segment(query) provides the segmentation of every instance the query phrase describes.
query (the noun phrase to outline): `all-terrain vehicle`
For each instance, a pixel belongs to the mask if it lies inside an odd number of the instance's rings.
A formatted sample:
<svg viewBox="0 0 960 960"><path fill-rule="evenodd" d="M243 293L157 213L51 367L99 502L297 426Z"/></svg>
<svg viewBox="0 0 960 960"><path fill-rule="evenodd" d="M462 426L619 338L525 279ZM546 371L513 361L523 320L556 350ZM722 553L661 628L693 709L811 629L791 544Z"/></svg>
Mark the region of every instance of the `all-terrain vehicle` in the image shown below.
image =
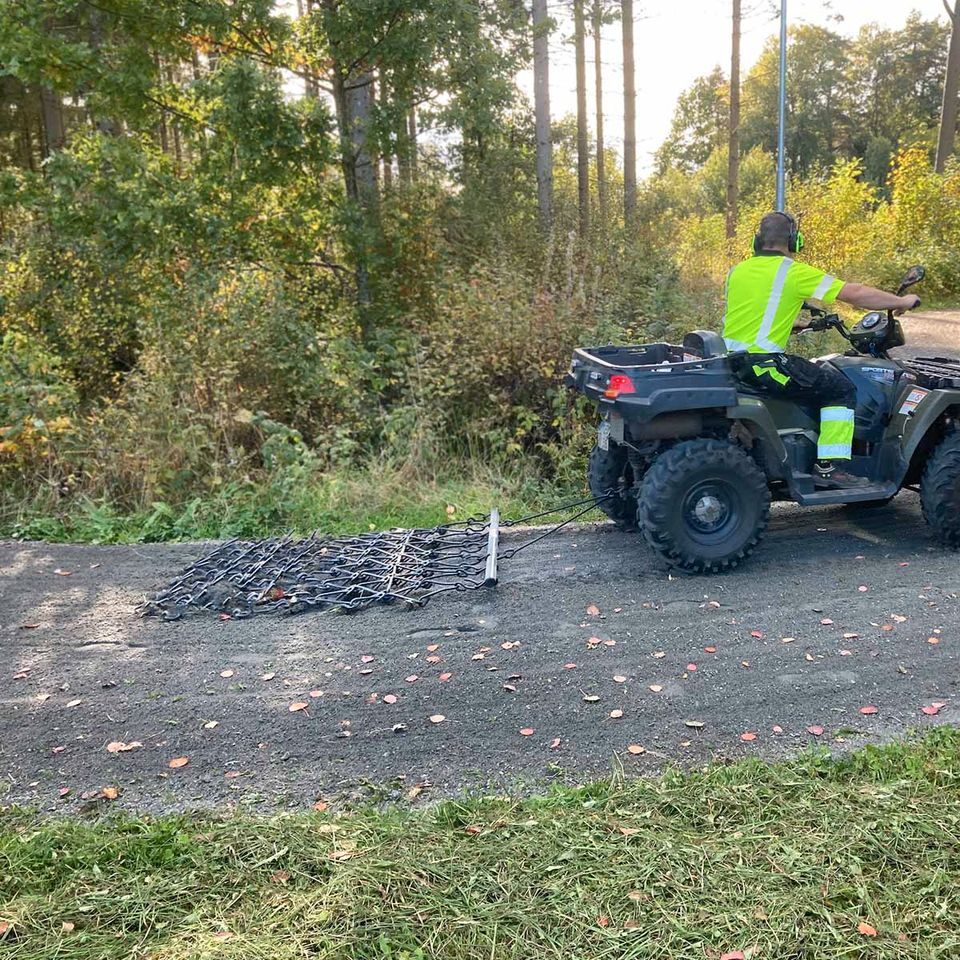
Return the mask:
<svg viewBox="0 0 960 960"><path fill-rule="evenodd" d="M888 352L906 343L901 323L892 313L870 312L849 331L837 315L805 304L812 317L811 330L836 329L852 346L845 354L820 358L852 381L857 389L853 459L845 469L868 480L867 485L845 489L817 489L813 477L820 409L754 392L736 378L724 340L714 332L694 331L679 345L661 343L576 349L566 383L598 404L601 418L589 465L589 486L601 509L624 529L640 529L648 543L673 566L692 572L717 572L734 567L753 551L767 527L771 500L793 501L803 506L834 504L884 505L905 487L919 490L924 517L939 541L960 548L960 361L943 358L893 359ZM910 268L899 292L924 278L923 267Z"/></svg>

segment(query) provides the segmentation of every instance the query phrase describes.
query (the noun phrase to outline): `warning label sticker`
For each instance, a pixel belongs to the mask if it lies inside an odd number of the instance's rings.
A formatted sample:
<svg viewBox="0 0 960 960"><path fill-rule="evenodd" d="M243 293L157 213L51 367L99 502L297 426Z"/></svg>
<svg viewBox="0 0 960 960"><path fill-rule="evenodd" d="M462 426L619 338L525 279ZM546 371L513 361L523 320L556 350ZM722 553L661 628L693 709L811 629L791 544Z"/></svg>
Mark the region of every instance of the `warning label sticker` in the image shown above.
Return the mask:
<svg viewBox="0 0 960 960"><path fill-rule="evenodd" d="M924 399L930 391L922 388L913 388L910 392L899 409L899 413L903 415L909 415L913 413L917 407Z"/></svg>

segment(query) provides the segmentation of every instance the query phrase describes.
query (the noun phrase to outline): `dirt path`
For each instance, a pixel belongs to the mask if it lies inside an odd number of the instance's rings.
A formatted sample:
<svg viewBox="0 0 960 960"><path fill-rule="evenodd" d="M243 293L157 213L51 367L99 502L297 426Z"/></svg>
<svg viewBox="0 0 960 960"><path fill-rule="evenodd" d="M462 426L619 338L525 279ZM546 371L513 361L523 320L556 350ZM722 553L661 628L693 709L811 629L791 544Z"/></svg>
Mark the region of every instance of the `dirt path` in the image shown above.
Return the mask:
<svg viewBox="0 0 960 960"><path fill-rule="evenodd" d="M839 735L848 745L886 738L927 724L960 721L960 583L956 555L931 546L913 494L905 493L887 509L867 511L777 509L766 540L749 565L725 577L669 577L635 536L589 526L544 541L505 564L497 590L438 599L423 610L375 609L352 616L317 615L225 622L196 615L175 624L135 618L134 605L202 551L198 545L119 547L0 544L0 641L3 651L0 703L0 766L5 802L34 803L45 809L78 809L82 792L116 784L126 808L156 810L194 806L301 807L323 796L398 796L415 784L428 784L422 797L449 794L474 785L522 789L555 777L577 782L624 762L628 773L649 772L666 762L694 763L710 756L781 755ZM141 742L131 753L109 754L105 748L110 741ZM947 701L938 716L924 716L922 706ZM189 765L170 770L169 760L186 756ZM638 758L625 751L631 743L647 748ZM299 700L310 707L292 714L288 707Z"/></svg>
<svg viewBox="0 0 960 960"><path fill-rule="evenodd" d="M921 311L906 314L902 319L907 345L894 351L894 354L909 357L923 355L936 355L954 357L960 356L960 310Z"/></svg>

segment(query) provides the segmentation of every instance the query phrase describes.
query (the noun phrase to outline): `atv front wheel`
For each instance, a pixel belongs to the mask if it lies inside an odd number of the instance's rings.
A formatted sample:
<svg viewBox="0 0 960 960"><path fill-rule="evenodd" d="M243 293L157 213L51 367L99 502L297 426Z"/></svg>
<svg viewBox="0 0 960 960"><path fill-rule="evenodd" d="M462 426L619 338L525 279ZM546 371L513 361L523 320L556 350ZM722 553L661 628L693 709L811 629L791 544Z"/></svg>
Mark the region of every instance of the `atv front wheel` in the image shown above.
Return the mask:
<svg viewBox="0 0 960 960"><path fill-rule="evenodd" d="M658 457L646 474L639 495L638 520L646 541L672 565L689 572L710 573L731 569L748 556L760 541L769 519L770 493L765 476L753 459L741 448L723 440L702 438L679 443Z"/></svg>
<svg viewBox="0 0 960 960"><path fill-rule="evenodd" d="M924 518L939 541L951 547L960 547L960 430L954 430L945 437L934 450L928 462L921 481L921 505Z"/></svg>
<svg viewBox="0 0 960 960"><path fill-rule="evenodd" d="M588 482L591 494L598 499L598 507L623 530L636 530L637 504L634 488L635 480L634 471L628 459L627 447L612 443L606 451L595 445L589 457ZM615 495L605 499L599 499L611 492Z"/></svg>

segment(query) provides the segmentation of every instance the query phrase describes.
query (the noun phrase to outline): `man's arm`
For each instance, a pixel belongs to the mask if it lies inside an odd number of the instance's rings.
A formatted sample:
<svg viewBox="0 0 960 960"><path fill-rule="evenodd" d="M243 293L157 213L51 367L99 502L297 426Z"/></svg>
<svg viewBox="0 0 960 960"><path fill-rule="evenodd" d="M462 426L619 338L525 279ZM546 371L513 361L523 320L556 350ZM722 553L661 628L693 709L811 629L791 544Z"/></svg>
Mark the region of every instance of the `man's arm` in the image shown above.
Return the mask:
<svg viewBox="0 0 960 960"><path fill-rule="evenodd" d="M913 309L920 304L920 299L915 295L898 296L863 284L846 282L837 295L837 299L857 308L868 310L892 310L898 313Z"/></svg>

